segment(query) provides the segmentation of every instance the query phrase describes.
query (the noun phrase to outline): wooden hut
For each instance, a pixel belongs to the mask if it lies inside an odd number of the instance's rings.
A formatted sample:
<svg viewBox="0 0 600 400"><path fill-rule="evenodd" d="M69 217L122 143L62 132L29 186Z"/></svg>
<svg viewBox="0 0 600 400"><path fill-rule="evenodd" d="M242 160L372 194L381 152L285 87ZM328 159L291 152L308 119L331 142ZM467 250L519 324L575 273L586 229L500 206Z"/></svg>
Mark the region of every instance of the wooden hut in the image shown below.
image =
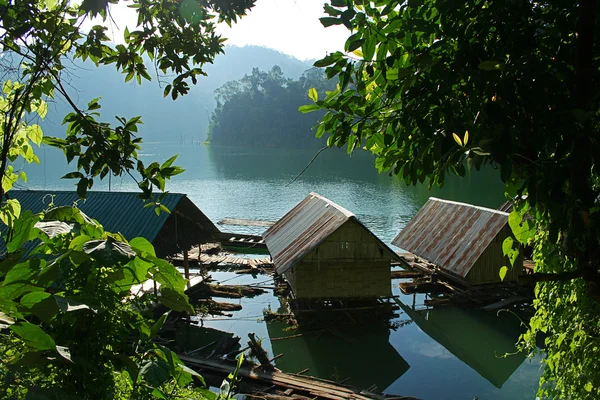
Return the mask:
<svg viewBox="0 0 600 400"><path fill-rule="evenodd" d="M274 263L277 274L284 276L289 283L296 299L324 299L373 298L391 295L391 283L390 262L398 256L358 220L354 214L331 201L315 193L311 193L302 201L264 233L263 237Z"/></svg>
<svg viewBox="0 0 600 400"><path fill-rule="evenodd" d="M80 200L76 192L70 191L22 190L10 190L9 196L20 201L23 210L30 210L35 213L39 212L47 208L51 202L56 206L71 206L75 204L87 215L101 223L107 231L120 233L129 240L135 237L143 237L154 245L157 256L164 257L188 250L192 247L205 242L217 240L220 234L219 230L185 194L175 193L169 193L163 200L163 204L169 209L170 213L162 212L158 216L152 208L145 208L143 203L135 192L111 192L89 191L85 200Z"/></svg>
<svg viewBox="0 0 600 400"><path fill-rule="evenodd" d="M441 273L457 281L472 285L501 282L499 272L502 266L510 266L510 262L503 253L502 246L504 239L513 235L508 224L508 213L496 210L434 198L430 198L423 207L391 243L436 265ZM523 257L519 255L515 264L506 274L504 281L515 281L522 272Z"/></svg>

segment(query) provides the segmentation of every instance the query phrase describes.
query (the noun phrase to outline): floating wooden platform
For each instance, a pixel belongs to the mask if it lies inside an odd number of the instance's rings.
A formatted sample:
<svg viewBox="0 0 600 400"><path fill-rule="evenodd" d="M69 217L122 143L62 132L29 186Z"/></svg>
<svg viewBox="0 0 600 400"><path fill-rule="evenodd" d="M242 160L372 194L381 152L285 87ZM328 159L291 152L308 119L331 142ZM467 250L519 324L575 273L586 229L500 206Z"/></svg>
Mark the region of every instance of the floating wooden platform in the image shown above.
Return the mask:
<svg viewBox="0 0 600 400"><path fill-rule="evenodd" d="M426 276L425 272L420 271L404 270L392 270L391 273L391 279L398 279L417 278L421 278Z"/></svg>
<svg viewBox="0 0 600 400"><path fill-rule="evenodd" d="M293 374L288 374L278 371L264 372L255 367L242 366L238 374L242 379L242 383L259 383L268 387L267 391L277 388L287 393L286 397L281 396L278 398L302 398L302 396L314 399L343 400L380 400L393 399L416 400L415 398L409 397L393 396L374 393L326 380ZM182 355L177 355L184 363L199 370L201 375L203 371L216 372L226 377L236 367L231 363L227 363Z"/></svg>
<svg viewBox="0 0 600 400"><path fill-rule="evenodd" d="M530 302L533 297L531 289L514 282L504 282L474 285L470 285L451 279L441 273L435 265L410 253L398 253L401 265L407 267L414 274L413 281L403 282L399 285L403 293L408 294L418 293L443 294L443 296L425 300L425 305L430 306L456 305L473 306L484 308L488 306L488 310L495 310L515 304ZM401 277L411 278L409 271L391 271Z"/></svg>
<svg viewBox="0 0 600 400"><path fill-rule="evenodd" d="M220 237L223 246L236 247L241 247L250 248L248 247L266 249L266 245L263 240L262 236L256 235L243 234L235 233L222 232Z"/></svg>
<svg viewBox="0 0 600 400"><path fill-rule="evenodd" d="M255 220L246 219L228 218L224 218L217 223L223 225L247 226L265 227L269 227L275 224L275 221Z"/></svg>
<svg viewBox="0 0 600 400"><path fill-rule="evenodd" d="M423 293L431 293L435 294L444 293L449 291L447 287L440 283L424 282L403 282L398 285L404 294Z"/></svg>
<svg viewBox="0 0 600 400"><path fill-rule="evenodd" d="M268 258L247 258L237 257L230 255L221 255L219 254L215 255L203 254L198 255L198 261L204 264L213 264L232 265L241 266L249 268L254 268L273 267L272 261Z"/></svg>

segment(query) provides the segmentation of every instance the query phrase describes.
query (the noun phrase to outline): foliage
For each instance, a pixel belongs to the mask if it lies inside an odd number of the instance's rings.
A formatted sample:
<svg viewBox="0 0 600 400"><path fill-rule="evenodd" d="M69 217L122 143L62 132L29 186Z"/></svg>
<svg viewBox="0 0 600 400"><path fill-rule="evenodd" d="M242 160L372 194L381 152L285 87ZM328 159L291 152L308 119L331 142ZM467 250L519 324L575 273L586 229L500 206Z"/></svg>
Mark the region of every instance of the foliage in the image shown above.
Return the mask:
<svg viewBox="0 0 600 400"><path fill-rule="evenodd" d="M212 144L248 146L283 147L302 148L320 147L323 145L310 133L317 117L301 115L295 111L307 100L306 91L313 86L321 90L332 89L334 84L326 80L321 69L315 68L305 71L298 80L285 78L279 66L274 66L268 73L254 68L252 73L237 81L230 81L215 91L217 105L211 117L211 124L209 128L208 139Z"/></svg>
<svg viewBox="0 0 600 400"><path fill-rule="evenodd" d="M73 207L58 207L34 215L6 195L18 180L26 181L26 173L15 169L16 161L39 162L32 149L43 142L62 149L66 157L76 168L64 178L77 179L77 193L83 198L95 179L126 174L137 181L143 199L158 212L167 211L161 203L167 179L184 171L173 165L176 156L161 164L154 162L147 166L138 158L140 117L116 117L117 125L99 121L99 99L92 99L85 110L78 108L68 92L69 63L73 60L91 60L96 66L111 65L124 74L124 82L152 79L143 57L151 59L159 83L169 78L163 94L174 99L187 93L199 76L205 75L203 67L222 51L224 40L214 32L217 22L233 23L254 5L254 0L233 0L208 2L135 0L127 4L137 12L138 24L134 31L124 30L124 44L112 45L106 33L112 6L118 4L117 0L84 1L80 2L49 0L41 2L26 0L15 2L0 1L2 93L0 97L0 202L4 251L0 265L0 328L9 332L8 336L0 335L2 396L14 398L112 398L124 391L129 398L167 398L175 396L195 378L202 383L201 377L185 366L172 351L153 342L168 315L154 319L150 306L155 299L173 311L194 313L183 292L186 282L172 265L156 257L152 245L140 237L127 242L120 234L105 232L101 225ZM45 118L49 103L56 100L68 103L73 111L64 118L66 138L45 137L36 120ZM158 298L151 295L131 296L130 288L151 278L161 284ZM84 30L85 22L93 18L102 24Z"/></svg>
<svg viewBox="0 0 600 400"><path fill-rule="evenodd" d="M536 334L544 332L547 357L538 395L560 398L596 398L600 393L600 377L597 361L600 355L598 333L600 327L599 286L599 173L596 158L600 152L598 137L600 97L596 88L599 55L596 2L592 0L579 2L510 0L506 1L471 0L466 2L434 0L399 2L388 1L334 0L324 8L328 16L321 19L323 26L344 25L352 32L345 44L345 52L331 53L314 65L326 68L327 77L338 76L339 88L324 94L319 91L313 104L302 107L300 111L327 110L317 130L317 137L329 132L328 144L353 150L361 147L376 154L376 168L395 174L409 185L428 180L430 185L443 185L446 173L463 176L468 168L490 163L500 170L508 198L516 200L509 221L516 240L505 243L505 252L513 263L517 246L532 245L536 271L536 312L523 345L534 352Z"/></svg>
<svg viewBox="0 0 600 400"><path fill-rule="evenodd" d="M69 96L65 81L68 77L67 59L90 60L97 65L112 65L125 75L125 82L135 79L139 85L143 80L151 80L151 75L142 57L152 60L159 82L171 77L163 92L174 99L189 92L190 83L196 84L198 76L206 75L203 68L206 63L211 63L222 50L224 39L215 33L216 22L233 23L254 5L254 0L211 1L202 5L192 1L134 1L127 6L136 10L138 17L138 27L132 31L125 29L124 36L125 44L111 45L106 33L112 5L117 4L116 0L72 2L66 0L41 2L25 0L12 4L0 4L2 67L4 73L3 97L0 101L0 122L2 126L2 151L0 155L0 174L2 178L0 197L20 178L26 180L24 173L17 174L11 165L19 155L29 162L39 162L33 153L33 144L40 145L43 135L39 125L28 123L33 116L44 118L47 113L49 99L61 98L72 107L73 112L66 116L67 135L65 139L46 137L43 142L64 149L67 160L76 164L76 170L65 177L78 180L77 189L81 196L94 184L94 178L109 175L138 174L137 180L144 199L151 199L154 186L163 192L165 180L181 172L180 168L169 165L165 169L154 163L146 167L137 154L142 139L137 136L140 117L127 118L117 117L117 127L98 120L99 99L91 99L86 110L79 109ZM92 17L105 23L84 31L83 24Z"/></svg>
<svg viewBox="0 0 600 400"><path fill-rule="evenodd" d="M114 398L115 373L123 375L131 384L133 398L161 397L161 387L172 380L179 387L186 387L198 374L184 366L177 356L168 349L153 342L167 318L167 313L154 320L150 305L156 300L177 311L190 313L194 311L183 292L186 282L176 268L155 256L153 246L144 238L136 238L128 242L119 234L109 233L79 210L71 207L56 207L35 215L26 210L15 223L13 234L6 243L10 253L1 265L0 307L11 335L2 356L12 375L12 379L49 372L53 380L25 382L29 394L53 393L64 395L79 395L85 398ZM158 298L151 294L132 296L131 288L151 278L160 284Z"/></svg>

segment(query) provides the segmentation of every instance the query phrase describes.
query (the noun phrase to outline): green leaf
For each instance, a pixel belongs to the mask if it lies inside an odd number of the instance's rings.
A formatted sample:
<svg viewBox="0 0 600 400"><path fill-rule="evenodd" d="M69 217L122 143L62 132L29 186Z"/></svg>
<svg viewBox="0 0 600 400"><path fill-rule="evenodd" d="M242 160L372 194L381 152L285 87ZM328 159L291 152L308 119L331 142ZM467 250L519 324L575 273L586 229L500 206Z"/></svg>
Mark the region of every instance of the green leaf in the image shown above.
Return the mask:
<svg viewBox="0 0 600 400"><path fill-rule="evenodd" d="M491 71L494 70L500 70L502 69L502 65L500 62L492 60L488 60L479 64L478 67L479 69Z"/></svg>
<svg viewBox="0 0 600 400"><path fill-rule="evenodd" d="M52 296L50 295L52 294L45 292L33 292L27 294L21 298L20 304L25 307L30 308L31 308L36 304Z"/></svg>
<svg viewBox="0 0 600 400"><path fill-rule="evenodd" d="M77 186L77 193L80 198L85 198L87 193L88 186L88 182L89 182L87 178L81 178L78 183Z"/></svg>
<svg viewBox="0 0 600 400"><path fill-rule="evenodd" d="M16 265L10 269L1 285L4 286L8 286L9 284L21 282L29 282L30 278L34 276L38 267L34 265L34 260L27 260Z"/></svg>
<svg viewBox="0 0 600 400"><path fill-rule="evenodd" d="M56 302L50 293L44 292L31 292L22 297L20 304L29 309L31 313L39 317L44 323L49 323L55 315L59 312L59 308Z"/></svg>
<svg viewBox="0 0 600 400"><path fill-rule="evenodd" d="M46 117L48 110L48 106L46 102L45 101L41 101L38 107L37 112L41 119L43 119Z"/></svg>
<svg viewBox="0 0 600 400"><path fill-rule="evenodd" d="M506 275L508 271L508 268L505 266L504 266L500 268L499 274L501 281L504 281Z"/></svg>
<svg viewBox="0 0 600 400"><path fill-rule="evenodd" d="M56 345L53 339L38 326L27 322L20 322L10 326L10 329L22 339L29 346L39 350L56 350Z"/></svg>
<svg viewBox="0 0 600 400"><path fill-rule="evenodd" d="M137 254L141 254L144 252L152 256L156 257L154 246L146 239L142 237L137 237L130 240L129 245L135 250Z"/></svg>
<svg viewBox="0 0 600 400"><path fill-rule="evenodd" d="M317 105L315 104L311 104L307 105L299 106L298 111L305 114L307 113L319 110L321 108Z"/></svg>
<svg viewBox="0 0 600 400"><path fill-rule="evenodd" d="M36 124L27 127L26 130L27 137L35 144L38 146L41 145L43 138L43 132L40 126Z"/></svg>
<svg viewBox="0 0 600 400"><path fill-rule="evenodd" d="M150 338L155 338L158 334L159 333L168 317L169 313L170 312L165 312L153 325L151 329L151 333Z"/></svg>
<svg viewBox="0 0 600 400"><path fill-rule="evenodd" d="M181 292L172 289L163 285L159 288L160 294L158 297L159 302L172 310L182 312L186 312L190 314L194 314L194 309L189 303L187 296Z"/></svg>
<svg viewBox="0 0 600 400"><path fill-rule="evenodd" d="M458 145L462 147L463 145L463 144L459 136L455 133L452 134L455 141Z"/></svg>
<svg viewBox="0 0 600 400"><path fill-rule="evenodd" d="M363 56L365 61L370 61L372 60L375 53L376 48L377 44L377 39L375 36L371 36L367 38L366 39L362 46L362 50Z"/></svg>
<svg viewBox="0 0 600 400"><path fill-rule="evenodd" d="M343 20L341 18L329 17L323 17L319 19L321 23L324 27L328 27L334 25L339 25L343 24Z"/></svg>
<svg viewBox="0 0 600 400"><path fill-rule="evenodd" d="M61 178L62 179L79 179L84 178L84 175L80 172L76 171L74 172L68 173Z"/></svg>
<svg viewBox="0 0 600 400"><path fill-rule="evenodd" d="M156 359L154 360L145 362L140 371L140 376L142 376L148 383L154 387L158 387L169 380L171 377L171 371L170 367L164 360L160 359Z"/></svg>
<svg viewBox="0 0 600 400"><path fill-rule="evenodd" d="M171 166L176 159L177 159L178 155L176 154L170 158L161 165L160 169L163 170L166 168L171 167Z"/></svg>
<svg viewBox="0 0 600 400"><path fill-rule="evenodd" d="M46 8L47 6L48 10L52 10L56 7L57 3L57 0L46 0Z"/></svg>
<svg viewBox="0 0 600 400"><path fill-rule="evenodd" d="M308 94L309 98L315 102L319 101L318 100L318 95L317 91L314 87L309 89Z"/></svg>
<svg viewBox="0 0 600 400"><path fill-rule="evenodd" d="M341 52L336 52L331 54L330 54L323 58L323 59L317 61L312 65L320 68L325 67L326 67L334 63L343 56Z"/></svg>
<svg viewBox="0 0 600 400"><path fill-rule="evenodd" d="M535 226L534 222L527 218L524 218L515 210L509 214L508 219L509 225L515 237L521 244L526 245L531 238L535 235Z"/></svg>
<svg viewBox="0 0 600 400"><path fill-rule="evenodd" d="M25 210L15 222L13 228L13 233L12 235L6 244L9 253L13 253L22 247L27 241L31 239L31 231L38 217L34 217L31 211Z"/></svg>
<svg viewBox="0 0 600 400"><path fill-rule="evenodd" d="M502 246L503 254L508 256L513 249L513 247L514 241L512 237L506 237L508 238L504 239Z"/></svg>

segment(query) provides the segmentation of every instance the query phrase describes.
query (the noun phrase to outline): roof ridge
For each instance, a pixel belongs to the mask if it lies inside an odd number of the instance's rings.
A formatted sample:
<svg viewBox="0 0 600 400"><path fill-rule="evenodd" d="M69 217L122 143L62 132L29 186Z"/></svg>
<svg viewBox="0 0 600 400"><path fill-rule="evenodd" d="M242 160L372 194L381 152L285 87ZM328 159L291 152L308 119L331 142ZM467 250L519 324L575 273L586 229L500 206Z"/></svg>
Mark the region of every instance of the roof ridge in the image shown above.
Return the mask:
<svg viewBox="0 0 600 400"><path fill-rule="evenodd" d="M311 196L316 197L330 205L334 207L348 217L356 217L356 215L347 209L327 198L315 192L312 192L308 195Z"/></svg>
<svg viewBox="0 0 600 400"><path fill-rule="evenodd" d="M430 200L451 204L463 206L470 208L473 208L501 215L507 216L510 214L499 210L471 204L467 203L448 200L438 198L434 197L431 197L427 200Z"/></svg>

